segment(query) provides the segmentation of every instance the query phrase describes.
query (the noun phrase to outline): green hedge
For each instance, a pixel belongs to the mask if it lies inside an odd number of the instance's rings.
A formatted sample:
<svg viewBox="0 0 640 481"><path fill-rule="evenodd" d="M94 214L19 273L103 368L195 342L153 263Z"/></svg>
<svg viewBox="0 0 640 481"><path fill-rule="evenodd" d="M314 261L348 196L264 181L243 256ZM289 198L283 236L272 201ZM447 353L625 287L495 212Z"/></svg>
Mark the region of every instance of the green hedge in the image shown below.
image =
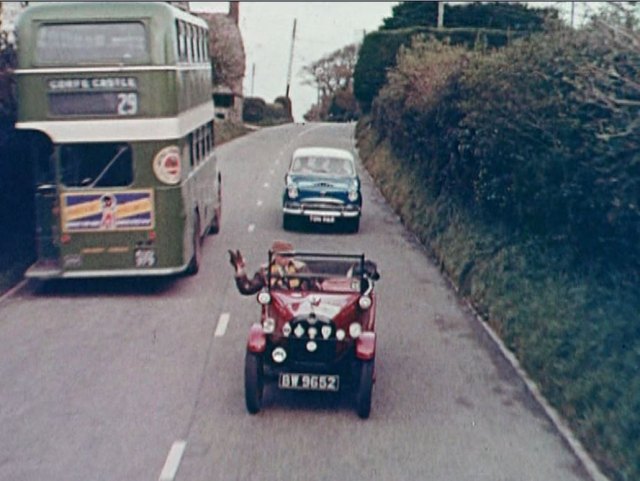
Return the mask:
<svg viewBox="0 0 640 481"><path fill-rule="evenodd" d="M576 270L562 246L544 244L534 238L518 237L503 226L486 223L463 206L443 196L435 196L425 184L422 171L406 159L395 155L388 139L371 139L378 133L365 118L359 122L357 136L360 155L366 168L407 227L415 233L428 248L437 262L514 353L551 403L569 422L574 431L603 470L615 481L634 481L640 478L640 377L637 370L640 365L640 299L637 295L637 283L617 273L612 273L609 280L603 281L602 277Z"/></svg>
<svg viewBox="0 0 640 481"><path fill-rule="evenodd" d="M444 26L448 28L489 28L501 30L510 30L534 32L543 30L546 18L558 19L558 11L554 8L532 8L528 5L520 3L504 2L471 2L464 4L444 4ZM396 29L419 26L437 27L438 9L437 2L427 2L405 1L394 6L392 10L392 17L384 19L382 29Z"/></svg>
<svg viewBox="0 0 640 481"><path fill-rule="evenodd" d="M461 289L505 340L554 406L559 409L605 471L616 481L640 480L640 250L640 89L637 84L640 55L630 42L618 42L612 32L595 28L578 32L561 31L535 36L489 55L431 41L415 41L410 49L401 49L397 64L372 106L369 130L360 122L359 139L363 161L408 226L417 232ZM626 32L638 41L638 33Z"/></svg>
<svg viewBox="0 0 640 481"><path fill-rule="evenodd" d="M358 59L354 71L354 93L364 112L368 112L372 102L386 81L387 72L396 65L396 57L401 47L410 45L413 38L417 36L432 37L449 43L453 45L464 45L470 48L499 48L508 45L514 34L507 31L486 29L466 28L454 28L440 29L428 27L411 27L402 29L372 32L366 36L360 49Z"/></svg>
<svg viewBox="0 0 640 481"><path fill-rule="evenodd" d="M253 97L248 97L244 99L243 112L243 121L262 126L267 126L276 125L293 122L291 114L291 101L285 97L280 97L276 98L273 104L269 104L261 98Z"/></svg>
<svg viewBox="0 0 640 481"><path fill-rule="evenodd" d="M640 92L633 91L633 82L640 70L640 52L617 56L607 54L606 47L593 51L593 39L582 36L560 33L553 35L538 36L492 55L466 53L463 49L432 43L419 42L416 48L401 55L401 66L390 74L390 83L382 89L374 108L374 121L378 129L390 138L398 153L423 165L427 183L487 217L504 223L513 229L571 246L576 262L596 262L607 267L640 269L640 178L640 124L637 119L640 108L634 99ZM612 70L628 72L629 85L605 84L592 77L592 65L599 66L609 58ZM602 96L628 100L613 108L596 101Z"/></svg>
<svg viewBox="0 0 640 481"><path fill-rule="evenodd" d="M30 139L19 135L14 129L16 114L16 102L13 70L16 65L16 52L12 45L6 42L6 35L0 35L0 170L2 174L0 178L0 232L12 234L0 236L0 293L9 288L22 278L24 270L34 259L34 221L32 168L25 153L28 149Z"/></svg>

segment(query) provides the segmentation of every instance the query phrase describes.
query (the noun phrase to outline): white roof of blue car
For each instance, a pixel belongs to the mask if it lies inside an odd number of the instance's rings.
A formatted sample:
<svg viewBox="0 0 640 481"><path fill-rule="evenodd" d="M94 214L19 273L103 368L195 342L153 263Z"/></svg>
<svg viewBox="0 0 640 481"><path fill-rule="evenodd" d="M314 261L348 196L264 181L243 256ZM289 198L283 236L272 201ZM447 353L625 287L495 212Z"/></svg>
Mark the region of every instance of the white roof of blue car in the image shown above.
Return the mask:
<svg viewBox="0 0 640 481"><path fill-rule="evenodd" d="M293 154L293 158L302 157L322 157L341 158L353 161L354 157L350 152L345 150L336 148L320 147L303 147L295 150Z"/></svg>

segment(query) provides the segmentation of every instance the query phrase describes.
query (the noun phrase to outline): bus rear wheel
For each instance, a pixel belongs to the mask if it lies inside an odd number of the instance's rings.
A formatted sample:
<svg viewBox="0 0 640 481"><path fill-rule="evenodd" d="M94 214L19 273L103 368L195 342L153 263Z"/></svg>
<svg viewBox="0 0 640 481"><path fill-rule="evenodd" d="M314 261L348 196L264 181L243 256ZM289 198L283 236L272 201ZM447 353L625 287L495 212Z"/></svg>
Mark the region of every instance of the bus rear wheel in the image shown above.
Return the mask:
<svg viewBox="0 0 640 481"><path fill-rule="evenodd" d="M217 206L215 209L214 216L208 230L208 235L214 235L219 233L221 224L222 212L222 203L221 180L220 174L218 178Z"/></svg>
<svg viewBox="0 0 640 481"><path fill-rule="evenodd" d="M187 275L195 275L198 273L200 266L202 254L202 240L200 236L200 226L199 215L195 213L196 219L194 224L193 235L193 254L187 269Z"/></svg>

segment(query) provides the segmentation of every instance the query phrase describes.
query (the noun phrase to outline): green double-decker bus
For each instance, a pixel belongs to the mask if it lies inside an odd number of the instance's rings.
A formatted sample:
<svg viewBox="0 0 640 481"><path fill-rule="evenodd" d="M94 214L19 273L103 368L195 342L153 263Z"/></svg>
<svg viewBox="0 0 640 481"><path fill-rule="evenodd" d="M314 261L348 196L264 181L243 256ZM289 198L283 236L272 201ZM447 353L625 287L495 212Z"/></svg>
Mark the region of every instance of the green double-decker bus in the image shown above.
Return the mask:
<svg viewBox="0 0 640 481"><path fill-rule="evenodd" d="M208 52L208 26L204 20L163 2L116 2L50 3L31 5L19 18L17 28L19 67L16 71L18 94L18 128L28 132L35 171L37 262L25 273L28 278L44 278L167 275L198 272L204 236L219 231L221 218L221 178L214 151L214 107L211 97L211 64Z"/></svg>

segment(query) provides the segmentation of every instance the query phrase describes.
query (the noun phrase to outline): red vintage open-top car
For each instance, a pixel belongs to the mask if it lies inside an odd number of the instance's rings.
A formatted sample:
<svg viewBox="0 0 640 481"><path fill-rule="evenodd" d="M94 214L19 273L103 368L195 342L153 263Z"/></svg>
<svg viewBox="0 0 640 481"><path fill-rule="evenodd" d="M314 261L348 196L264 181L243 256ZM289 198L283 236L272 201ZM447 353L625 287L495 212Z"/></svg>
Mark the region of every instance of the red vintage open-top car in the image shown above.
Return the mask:
<svg viewBox="0 0 640 481"><path fill-rule="evenodd" d="M261 308L261 320L250 328L245 361L245 397L247 410L254 415L261 409L264 386L270 380L280 389L337 392L350 385L354 387L357 414L366 419L370 413L374 374L376 339L375 329L376 297L374 293L374 283L379 277L375 264L361 255L343 255L320 253L288 253L283 255L289 257L301 268L294 274L283 275L269 272L267 286L256 296ZM269 266L274 260L269 252Z"/></svg>

